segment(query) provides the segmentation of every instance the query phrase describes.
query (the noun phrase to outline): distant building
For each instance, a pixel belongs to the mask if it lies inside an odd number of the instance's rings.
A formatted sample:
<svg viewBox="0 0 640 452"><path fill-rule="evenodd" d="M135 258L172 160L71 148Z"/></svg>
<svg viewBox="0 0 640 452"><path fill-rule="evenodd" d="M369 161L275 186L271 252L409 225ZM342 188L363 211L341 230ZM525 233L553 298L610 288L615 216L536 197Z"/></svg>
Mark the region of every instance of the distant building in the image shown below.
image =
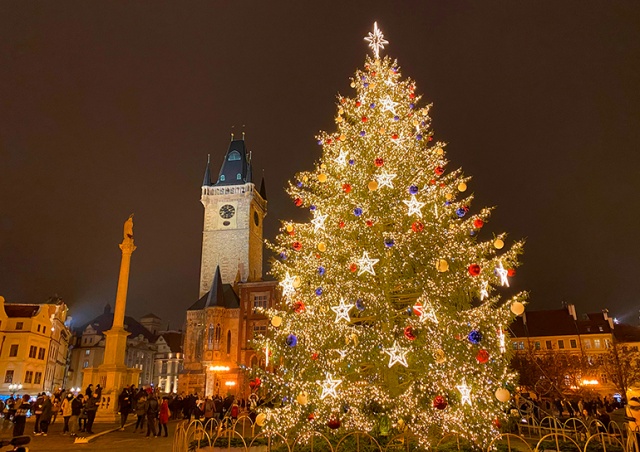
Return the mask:
<svg viewBox="0 0 640 452"><path fill-rule="evenodd" d="M155 344L156 348L156 352L154 358L153 382L155 387L159 388L161 392L168 393L177 393L178 389L179 375L183 368L183 362L184 356L182 352L182 346L184 335L182 331L169 331L160 331L158 338Z"/></svg>
<svg viewBox="0 0 640 452"><path fill-rule="evenodd" d="M2 380L0 392L4 394L13 392L8 385L15 384L22 384L20 392L33 394L43 391L52 392L66 385L66 377L68 365L67 358L71 333L66 325L68 309L62 299L55 297L50 298L48 303L38 304L8 304L0 296L0 373Z"/></svg>
<svg viewBox="0 0 640 452"><path fill-rule="evenodd" d="M231 140L216 182L212 182L209 162L206 168L201 193L201 201L204 207L204 218L199 299L188 309L184 345L184 369L179 381L179 392L194 393L243 395L249 390L240 366L264 365L264 354L251 349L247 342L267 330L267 317L256 313L256 308L268 308L274 306L278 299L277 281L262 280L263 234L263 221L267 211L266 192L263 179L260 190L253 185L251 159L243 140ZM228 366L229 371L218 370Z"/></svg>

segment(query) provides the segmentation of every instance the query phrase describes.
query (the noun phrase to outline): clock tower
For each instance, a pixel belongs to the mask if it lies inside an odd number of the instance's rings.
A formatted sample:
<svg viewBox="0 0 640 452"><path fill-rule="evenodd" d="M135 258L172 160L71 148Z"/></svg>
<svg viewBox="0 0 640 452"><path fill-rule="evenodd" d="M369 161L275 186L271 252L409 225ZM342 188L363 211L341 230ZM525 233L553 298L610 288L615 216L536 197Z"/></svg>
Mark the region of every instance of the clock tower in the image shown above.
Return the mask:
<svg viewBox="0 0 640 452"><path fill-rule="evenodd" d="M262 277L263 237L263 220L266 214L267 203L263 179L259 192L252 181L251 155L246 150L244 138L240 140L231 140L216 181L212 181L209 162L208 160L201 192L201 201L204 207L204 220L199 293L201 297L209 291L217 268L220 268L222 283L232 284L239 275L240 282L260 281Z"/></svg>

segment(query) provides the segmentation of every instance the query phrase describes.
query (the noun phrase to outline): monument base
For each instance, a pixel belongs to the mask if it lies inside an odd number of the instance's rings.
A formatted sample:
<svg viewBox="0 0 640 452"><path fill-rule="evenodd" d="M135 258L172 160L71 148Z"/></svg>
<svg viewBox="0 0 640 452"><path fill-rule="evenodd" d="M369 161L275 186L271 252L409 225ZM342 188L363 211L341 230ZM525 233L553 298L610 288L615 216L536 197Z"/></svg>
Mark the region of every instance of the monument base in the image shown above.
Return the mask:
<svg viewBox="0 0 640 452"><path fill-rule="evenodd" d="M112 365L104 364L94 368L88 368L84 370L83 379L83 388L86 388L89 384L93 384L94 388L99 384L103 389L99 406L96 415L95 422L104 423L117 423L121 420L118 411L118 399L123 388L133 384L137 386L141 369L133 368L128 368L123 365Z"/></svg>

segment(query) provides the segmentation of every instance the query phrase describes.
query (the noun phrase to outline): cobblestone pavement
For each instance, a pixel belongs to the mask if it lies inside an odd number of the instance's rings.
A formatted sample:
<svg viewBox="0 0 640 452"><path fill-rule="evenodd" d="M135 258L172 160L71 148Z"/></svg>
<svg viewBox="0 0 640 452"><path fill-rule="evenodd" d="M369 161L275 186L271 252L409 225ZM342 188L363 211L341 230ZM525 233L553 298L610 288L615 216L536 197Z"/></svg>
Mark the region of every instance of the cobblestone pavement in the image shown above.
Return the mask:
<svg viewBox="0 0 640 452"><path fill-rule="evenodd" d="M145 434L134 433L134 424L129 425L124 431L116 431L104 434L94 439L87 444L74 444L74 438L62 434L63 423L60 418L50 427L47 437L33 435L34 423L31 419L27 422L25 433L33 438L28 446L30 452L67 451L93 451L160 452L172 452L173 433L179 421L173 421L169 423L169 436L156 438L152 437L146 437ZM112 424L101 424L95 423L93 430L95 435L118 427ZM10 438L13 424L10 424L0 431L0 438Z"/></svg>

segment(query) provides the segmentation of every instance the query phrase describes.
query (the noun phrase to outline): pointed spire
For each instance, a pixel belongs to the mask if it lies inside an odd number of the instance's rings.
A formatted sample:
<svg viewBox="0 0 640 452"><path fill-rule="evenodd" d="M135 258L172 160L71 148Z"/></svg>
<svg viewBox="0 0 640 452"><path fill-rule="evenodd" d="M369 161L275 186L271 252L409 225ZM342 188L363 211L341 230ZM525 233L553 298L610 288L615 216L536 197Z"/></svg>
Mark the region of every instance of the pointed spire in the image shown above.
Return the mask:
<svg viewBox="0 0 640 452"><path fill-rule="evenodd" d="M209 292L205 306L205 307L212 307L217 306L224 307L223 285L219 266L217 266L215 274L212 283L211 289Z"/></svg>
<svg viewBox="0 0 640 452"><path fill-rule="evenodd" d="M252 156L252 151L249 151L248 155L247 156L247 171L246 182L252 182L252 162L251 164ZM244 138L244 131L243 133L243 140Z"/></svg>
<svg viewBox="0 0 640 452"><path fill-rule="evenodd" d="M264 173L264 169L263 172L263 176L261 182L259 193L262 198L266 201L267 199L266 187L265 182Z"/></svg>
<svg viewBox="0 0 640 452"><path fill-rule="evenodd" d="M208 156L206 168L203 180L203 186L210 186L212 185L210 169L210 154L208 154Z"/></svg>

